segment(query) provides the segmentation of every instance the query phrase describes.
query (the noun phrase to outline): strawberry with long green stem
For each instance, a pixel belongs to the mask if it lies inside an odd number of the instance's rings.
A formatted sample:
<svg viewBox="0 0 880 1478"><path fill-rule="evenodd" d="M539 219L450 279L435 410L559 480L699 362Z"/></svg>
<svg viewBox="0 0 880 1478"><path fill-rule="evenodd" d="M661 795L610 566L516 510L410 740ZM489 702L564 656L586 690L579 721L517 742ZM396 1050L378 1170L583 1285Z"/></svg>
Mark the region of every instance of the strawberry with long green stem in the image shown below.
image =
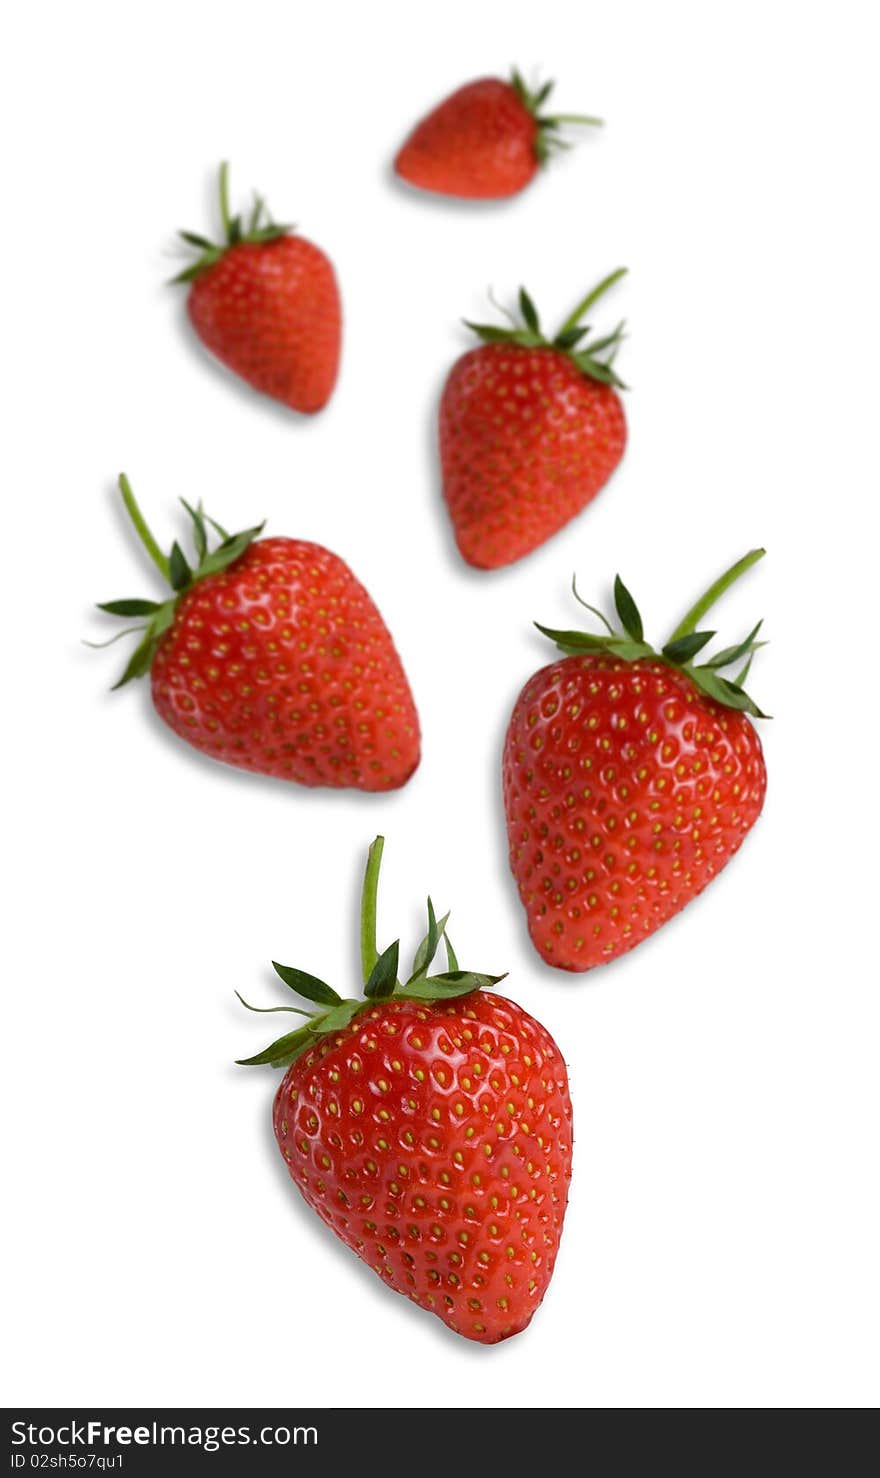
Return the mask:
<svg viewBox="0 0 880 1478"><path fill-rule="evenodd" d="M760 739L750 719L766 717L744 687L754 653L761 647L759 622L739 641L707 657L706 649L716 634L702 620L723 593L764 555L756 548L725 571L691 607L659 650L645 640L642 618L632 597L618 575L614 590L619 629L584 601L580 602L604 624L604 632L539 628L566 655L528 680L515 705L505 738L502 772L511 868L524 906L533 943L548 965L582 972L613 959L642 942L695 898L732 858L763 809L767 775Z"/></svg>
<svg viewBox="0 0 880 1478"><path fill-rule="evenodd" d="M505 977L461 970L447 935L448 914L438 920L429 897L427 931L415 953L410 973L401 977L399 940L379 951L376 930L377 890L384 840L378 836L369 851L363 889L360 932L364 997L343 996L323 978L276 962L273 968L285 985L316 1008L276 1007L307 1019L243 1063L286 1069L274 1103L274 1134L291 1176L306 1201L333 1231L391 1287L442 1319L454 1332L481 1343L496 1342L524 1330L544 1296L554 1267L571 1175L571 1108L565 1068L559 1049L544 1028L518 1005L487 990ZM447 955L447 969L430 973L441 940Z"/></svg>
<svg viewBox="0 0 880 1478"><path fill-rule="evenodd" d="M138 643L116 687L149 673L154 707L169 728L200 752L238 767L303 784L381 791L402 786L414 771L420 758L419 722L410 688L391 637L371 597L339 556L316 544L292 538L260 538L262 524L231 535L198 507L181 500L193 528L194 555L188 559L177 540L165 555L144 518L125 475L118 480L123 502L143 547L172 593L163 600L127 599L102 603L100 609L113 616L137 619Z"/></svg>

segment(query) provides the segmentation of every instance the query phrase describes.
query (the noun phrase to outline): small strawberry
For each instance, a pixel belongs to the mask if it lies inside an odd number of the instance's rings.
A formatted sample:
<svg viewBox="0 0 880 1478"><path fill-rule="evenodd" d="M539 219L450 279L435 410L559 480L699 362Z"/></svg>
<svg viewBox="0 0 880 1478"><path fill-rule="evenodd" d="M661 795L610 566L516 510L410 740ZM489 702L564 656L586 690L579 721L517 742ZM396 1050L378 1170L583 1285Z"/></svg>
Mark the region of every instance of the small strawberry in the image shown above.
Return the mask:
<svg viewBox="0 0 880 1478"><path fill-rule="evenodd" d="M755 549L724 573L688 612L659 653L645 642L640 613L618 576L614 600L623 631L618 634L602 616L606 634L540 629L569 655L540 670L526 684L515 705L504 744L502 771L511 865L535 947L549 965L575 972L608 962L641 942L693 900L730 860L761 813L767 784L761 742L747 715L765 717L743 690L761 622L741 641L697 666L693 660L716 634L697 626L721 594L765 553ZM745 665L731 680L721 670L741 661Z"/></svg>
<svg viewBox="0 0 880 1478"><path fill-rule="evenodd" d="M99 609L117 616L146 618L139 643L116 687L150 671L153 703L162 720L200 752L238 767L305 784L382 791L403 786L419 763L419 723L409 685L390 635L369 594L339 557L319 545L291 538L258 538L263 525L232 536L204 514L181 499L193 523L196 563L191 566L176 541L167 557L161 552L136 503L127 479L122 475L119 489L144 548L175 593L163 603L141 599L105 602ZM218 547L209 550L208 525L221 537Z"/></svg>
<svg viewBox="0 0 880 1478"><path fill-rule="evenodd" d="M509 80L483 77L458 89L437 106L416 127L395 156L395 172L411 184L433 192L467 198L503 198L517 193L527 186L553 149L568 147L559 132L563 124L601 125L601 119L574 114L546 114L541 111L553 88L552 81L531 92L516 69Z"/></svg>
<svg viewBox="0 0 880 1478"><path fill-rule="evenodd" d="M521 322L509 329L491 325L468 324L484 342L455 362L444 387L439 411L439 445L444 493L459 549L468 564L492 570L520 559L550 538L591 501L619 464L626 444L626 424L613 363L624 325L590 343L580 318L626 271L620 268L597 286L568 317L552 341L543 336L535 307L524 289L520 291Z"/></svg>
<svg viewBox="0 0 880 1478"><path fill-rule="evenodd" d="M571 1106L563 1057L547 1031L517 1004L482 990L503 978L462 971L446 936L447 972L427 974L450 916L438 920L428 899L428 929L405 982L398 982L399 941L379 954L376 943L376 901L383 842L379 836L370 849L363 889L361 941L365 999L343 999L325 981L290 967L273 964L283 983L319 1007L306 1023L245 1062L287 1068L273 1105L275 1135L291 1176L305 1199L333 1231L392 1288L441 1318L454 1332L481 1343L494 1343L525 1329L542 1300L554 1269L571 1172Z"/></svg>
<svg viewBox="0 0 880 1478"><path fill-rule="evenodd" d="M201 255L173 281L192 283L186 307L197 335L220 361L259 391L303 413L315 413L327 403L335 385L340 355L341 307L333 266L323 251L288 226L275 224L265 214L264 202L257 196L247 224L241 216L231 217L228 196L228 170L225 162L220 169L220 209L224 239L219 245L194 232L179 233Z"/></svg>

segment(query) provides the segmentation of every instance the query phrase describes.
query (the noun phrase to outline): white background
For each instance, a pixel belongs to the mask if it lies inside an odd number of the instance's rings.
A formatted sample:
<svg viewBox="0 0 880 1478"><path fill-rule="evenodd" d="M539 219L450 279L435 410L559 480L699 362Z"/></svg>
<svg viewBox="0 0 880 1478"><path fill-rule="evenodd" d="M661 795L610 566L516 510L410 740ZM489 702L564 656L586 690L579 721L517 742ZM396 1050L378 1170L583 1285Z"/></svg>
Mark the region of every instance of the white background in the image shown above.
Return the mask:
<svg viewBox="0 0 880 1478"><path fill-rule="evenodd" d="M876 659L871 649L876 561L878 330L873 8L866 4L451 3L430 12L408 3L84 4L21 8L4 45L4 593L6 899L3 1118L7 1134L9 1403L643 1406L869 1405L877 1399ZM272 955L356 986L356 906L363 852L377 830L387 835L380 930L416 941L425 891L453 910L455 947L468 965L511 972L505 988L551 1028L569 1060L576 1121L575 1179L556 1277L528 1333L493 1349L471 1345L387 1290L302 1205L271 1139L272 1073L232 1066L264 1043L278 1018L247 1017L232 993L273 1002ZM550 655L530 620L569 624L569 576L603 599L618 568L640 599L650 634L662 638L710 577L759 541L770 553L717 614L726 640L763 614L772 643L755 663L752 690L776 718L762 727L770 778L766 813L723 878L651 942L586 978L552 973L533 954L508 870L497 772L503 728L520 685ZM174 499L202 496L221 522L318 539L344 556L370 588L397 639L424 722L424 763L405 790L387 798L290 789L201 760L153 718L147 685L108 694L125 654L82 647L110 630L89 603L157 588L114 503L113 479L124 466L165 545L184 527ZM486 287L509 299L524 280L552 324L601 276L622 262L631 268L601 321L630 320L622 367L632 437L623 466L590 510L532 558L492 577L466 569L455 554L439 495L432 429L442 377L468 340L459 318L486 314ZM345 301L344 371L329 409L308 421L252 394L212 364L187 330L172 244L175 227L213 228L214 166L226 156L242 203L253 185L334 257ZM608 120L512 203L467 207L406 192L387 165L409 124L455 84L513 63L558 78L558 103Z"/></svg>

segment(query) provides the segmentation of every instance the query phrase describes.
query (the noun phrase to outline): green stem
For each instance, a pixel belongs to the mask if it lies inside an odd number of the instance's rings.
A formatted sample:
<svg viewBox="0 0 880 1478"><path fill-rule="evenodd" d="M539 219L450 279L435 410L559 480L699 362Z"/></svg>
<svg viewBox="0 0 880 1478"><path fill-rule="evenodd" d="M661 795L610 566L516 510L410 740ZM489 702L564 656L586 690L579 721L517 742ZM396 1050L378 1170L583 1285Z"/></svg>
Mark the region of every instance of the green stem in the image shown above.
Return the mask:
<svg viewBox="0 0 880 1478"><path fill-rule="evenodd" d="M360 939L363 980L366 985L379 957L377 946L377 904L378 884L385 838L378 835L369 848L362 893Z"/></svg>
<svg viewBox="0 0 880 1478"><path fill-rule="evenodd" d="M224 161L220 166L219 177L219 203L224 238L228 243L230 236L231 218L229 204L228 174L229 170L228 162Z"/></svg>
<svg viewBox="0 0 880 1478"><path fill-rule="evenodd" d="M604 120L593 116L569 114L556 114L537 120L547 125L556 125L562 123L572 123L593 126L604 126Z"/></svg>
<svg viewBox="0 0 880 1478"><path fill-rule="evenodd" d="M170 566L168 560L159 547L142 514L136 501L127 477L124 473L119 475L119 488L128 513L142 543L153 562L166 582L170 583Z"/></svg>
<svg viewBox="0 0 880 1478"><path fill-rule="evenodd" d="M706 613L738 578L755 564L766 552L762 547L751 551L738 561L719 577L688 611L668 640L672 642L695 631Z"/></svg>
<svg viewBox="0 0 880 1478"><path fill-rule="evenodd" d="M624 267L618 269L600 282L572 312L561 326L557 332L557 338L561 335L578 326L581 319L591 306L608 290L625 275L628 269Z"/></svg>

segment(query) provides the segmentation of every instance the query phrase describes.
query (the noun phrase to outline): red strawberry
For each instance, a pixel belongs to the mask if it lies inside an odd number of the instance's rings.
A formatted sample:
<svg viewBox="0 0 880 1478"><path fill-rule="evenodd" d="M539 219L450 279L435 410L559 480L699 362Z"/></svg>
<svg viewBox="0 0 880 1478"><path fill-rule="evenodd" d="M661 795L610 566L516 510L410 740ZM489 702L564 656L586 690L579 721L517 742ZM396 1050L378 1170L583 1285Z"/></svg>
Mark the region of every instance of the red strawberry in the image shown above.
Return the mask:
<svg viewBox="0 0 880 1478"><path fill-rule="evenodd" d="M640 613L618 576L614 598L624 634L607 627L607 634L543 630L568 656L534 674L518 697L506 736L502 770L511 866L527 916L531 939L547 964L582 972L617 957L649 936L699 894L730 860L761 813L767 783L760 739L746 714L764 717L743 689L761 622L740 643L695 666L693 660L716 633L696 629L711 604L765 552L756 549L728 570L688 613L659 654L644 641ZM746 664L733 680L722 676L722 669L741 660Z"/></svg>
<svg viewBox="0 0 880 1478"><path fill-rule="evenodd" d="M589 343L579 319L624 272L621 268L598 285L567 319L551 342L542 335L535 307L524 289L519 293L523 322L509 329L469 323L484 343L455 362L444 388L439 413L439 444L444 492L460 553L469 564L489 570L514 562L541 545L587 505L607 481L621 459L626 444L626 424L612 362L624 327Z"/></svg>
<svg viewBox="0 0 880 1478"><path fill-rule="evenodd" d="M315 413L328 402L336 381L340 353L341 313L338 289L331 261L315 244L264 217L264 203L257 197L247 225L240 216L230 217L226 163L220 170L220 206L225 241L219 246L189 231L179 234L202 255L174 280L192 283L187 303L189 316L197 334L216 357L256 389L303 413Z"/></svg>
<svg viewBox="0 0 880 1478"><path fill-rule="evenodd" d="M430 112L417 126L396 155L395 171L411 184L430 191L467 198L502 198L520 192L530 181L555 147L566 147L558 132L563 123L599 125L600 119L570 114L545 115L540 111L554 85L549 82L532 93L516 69L509 82L494 78L482 78L461 87Z"/></svg>
<svg viewBox="0 0 880 1478"><path fill-rule="evenodd" d="M139 600L112 601L99 608L114 615L147 618L139 643L117 687L150 670L154 707L165 722L181 737L203 753L239 767L299 783L380 791L402 786L419 764L419 722L407 679L389 633L370 596L339 557L318 545L290 538L256 539L263 526L230 536L198 509L183 504L193 521L197 562L193 569L176 542L166 559L147 527L124 475L119 483L128 512L151 558L175 592L165 603ZM207 524L217 530L222 542L213 551L208 549Z"/></svg>
<svg viewBox="0 0 880 1478"><path fill-rule="evenodd" d="M438 922L428 899L428 931L416 953L410 977L398 983L398 941L379 955L376 945L376 896L383 841L380 836L370 849L364 886L361 931L365 1000L343 999L325 981L283 965L273 966L284 983L320 1008L307 1023L245 1062L287 1068L273 1106L276 1139L295 1184L329 1227L391 1287L440 1317L453 1331L480 1343L493 1343L524 1330L547 1290L557 1254L571 1171L571 1108L564 1060L548 1032L518 1005L482 991L502 978L461 971L447 937L448 971L427 975L449 915Z"/></svg>

